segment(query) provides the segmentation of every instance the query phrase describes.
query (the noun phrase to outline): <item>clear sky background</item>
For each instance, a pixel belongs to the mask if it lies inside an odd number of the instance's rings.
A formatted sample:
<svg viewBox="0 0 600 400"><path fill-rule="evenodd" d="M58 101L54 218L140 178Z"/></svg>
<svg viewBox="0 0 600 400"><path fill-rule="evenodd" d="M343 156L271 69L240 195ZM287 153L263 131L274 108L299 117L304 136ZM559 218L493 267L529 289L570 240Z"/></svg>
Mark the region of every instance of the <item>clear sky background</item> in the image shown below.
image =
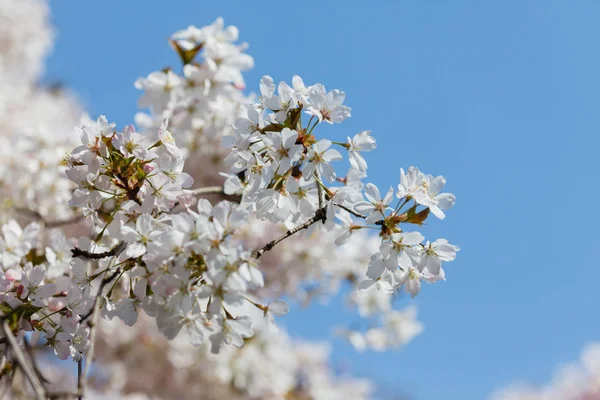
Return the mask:
<svg viewBox="0 0 600 400"><path fill-rule="evenodd" d="M250 42L249 54L255 57L255 68L246 75L249 89L257 91L259 78L265 74L290 82L293 74L300 74L308 85L317 82L346 91L353 118L334 128L323 127L323 134L341 138L370 128L381 147L368 155L370 180L380 186L398 185L399 167L417 166L425 172L447 176L447 189L457 195L457 204L443 223L433 218L423 232L430 238L445 237L462 248L456 261L447 265L447 282L425 286L416 300L404 300L402 304L415 303L427 330L401 351L356 353L347 343L335 342L333 358L337 365L350 365L351 372L374 379L387 397L395 391L412 394L416 399L485 399L492 390L522 379L538 384L548 380L558 365L577 358L583 345L600 338L600 289L600 240L598 204L600 200L600 78L600 2L596 1L369 1L114 1L79 2L53 0L51 6L59 36L48 66L46 82L61 81L77 92L92 115L105 114L120 127L133 121L138 93L133 86L134 79L178 62L166 41L171 33L192 24L202 27L220 16L240 29L242 40ZM313 340L328 339L334 326L353 321L340 302L296 311L284 321L293 335Z"/></svg>

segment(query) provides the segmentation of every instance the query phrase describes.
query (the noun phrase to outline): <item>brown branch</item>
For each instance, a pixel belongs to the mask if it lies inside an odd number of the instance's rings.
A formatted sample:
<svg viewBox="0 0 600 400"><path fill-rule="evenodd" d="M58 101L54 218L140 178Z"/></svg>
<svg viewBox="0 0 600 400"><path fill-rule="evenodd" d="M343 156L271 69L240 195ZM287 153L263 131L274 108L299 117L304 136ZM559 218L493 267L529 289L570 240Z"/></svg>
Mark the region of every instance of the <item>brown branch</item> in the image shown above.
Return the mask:
<svg viewBox="0 0 600 400"><path fill-rule="evenodd" d="M84 355L80 354L80 359L78 360L77 369L77 375L78 373L77 382L77 396L78 400L83 400L83 365L83 356Z"/></svg>
<svg viewBox="0 0 600 400"><path fill-rule="evenodd" d="M118 256L125 248L127 246L127 242L121 241L116 245L108 251L100 253L94 253L83 250L76 247L71 250L73 258L82 258L86 259L97 260L114 256Z"/></svg>
<svg viewBox="0 0 600 400"><path fill-rule="evenodd" d="M318 209L313 217L304 223L294 228L287 231L287 232L276 239L271 241L266 244L261 248L257 250L253 253L253 257L257 259L261 257L265 252L272 250L273 247L282 241L302 230L307 228L313 224L319 221L326 221L326 207L322 207ZM366 216L355 211L343 205L336 203L332 203L335 205L347 211L353 215L360 218L366 219Z"/></svg>
<svg viewBox="0 0 600 400"><path fill-rule="evenodd" d="M123 177L120 173L115 173L114 176L118 179L121 184L117 184L118 187L120 187L125 190L127 195L128 199L133 201L137 203L137 204L141 206L142 204L138 197L138 194L140 190L140 187L130 188L129 185L128 178Z"/></svg>
<svg viewBox="0 0 600 400"><path fill-rule="evenodd" d="M257 259L261 257L265 252L269 251L276 245L284 240L300 231L309 227L313 224L319 221L326 221L326 208L321 208L316 211L315 215L304 223L296 227L289 230L284 234L276 239L271 241L266 244L261 248L257 250L253 253L253 257Z"/></svg>
<svg viewBox="0 0 600 400"><path fill-rule="evenodd" d="M7 321L3 319L1 322L0 327L4 335L7 339L9 345L15 356L17 363L29 381L34 391L37 400L46 400L46 390L36 375L27 361L11 330Z"/></svg>
<svg viewBox="0 0 600 400"><path fill-rule="evenodd" d="M52 400L67 399L74 398L78 398L79 394L78 393L68 392L56 392L52 393L48 393L48 398Z"/></svg>

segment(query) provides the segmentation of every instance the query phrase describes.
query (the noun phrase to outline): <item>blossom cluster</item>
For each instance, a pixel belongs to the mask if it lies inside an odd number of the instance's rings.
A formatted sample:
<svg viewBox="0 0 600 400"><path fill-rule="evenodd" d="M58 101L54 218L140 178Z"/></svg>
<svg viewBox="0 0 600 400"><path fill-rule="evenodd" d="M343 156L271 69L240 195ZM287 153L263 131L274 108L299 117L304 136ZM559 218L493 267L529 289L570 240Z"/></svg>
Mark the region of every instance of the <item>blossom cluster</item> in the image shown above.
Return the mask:
<svg viewBox="0 0 600 400"><path fill-rule="evenodd" d="M400 182L396 190L390 187L384 196L373 183L362 183L368 167L362 153L376 148L376 142L369 131L360 132L344 143L317 138L315 128L322 123L340 123L350 116L350 108L344 105L345 93L338 90L327 91L322 84L306 86L300 77L294 76L291 87L283 81L276 86L270 76L264 76L260 83L261 95L254 104L246 107L246 116L236 119L233 135L224 138L224 143L233 149L226 160L232 169L224 185L225 193L241 195L241 202L253 205L258 219L295 226L306 221L318 220L324 223L312 225L313 230L321 227L326 231L337 231L336 245L344 245L359 229L374 228L379 231L381 240L378 250L371 255L365 275L357 274L359 290L378 290L390 295L402 289L414 296L418 294L422 280L432 283L446 278L442 263L454 260L458 248L442 238L429 243L419 232L405 230L401 224L421 225L430 213L440 219L445 219L445 211L454 205L455 195L441 192L446 182L442 176L427 175L414 167L400 171ZM342 152L346 153L351 168L345 177L338 177L334 163L343 159ZM302 115L311 116L305 125L302 121Z"/></svg>
<svg viewBox="0 0 600 400"><path fill-rule="evenodd" d="M445 277L440 262L452 260L458 248L442 240L422 243L423 237L416 232L403 239L399 223L422 224L430 211L443 219L444 211L454 204L454 195L439 193L445 182L444 178L426 175L413 168L405 175L397 193L399 209L392 213L390 208L374 205L372 195L379 196L377 188L361 181L366 177L367 165L362 153L376 148L376 142L369 131L360 132L343 143L334 143L327 139L316 140L314 129L321 123L339 123L350 116L350 108L344 105L345 93L339 90L327 91L322 84L306 86L300 77L294 75L291 86L282 81L278 86L266 75L260 82L261 95L253 102L242 97L239 91L231 91L242 82L230 76L226 82L200 84L185 72L193 68L207 69L216 75L222 64L214 62L212 46L218 45L235 55L231 59L241 57L240 47L233 44L238 36L235 27L224 28L220 18L213 25L200 29L192 27L174 34L171 43L181 57L184 65L182 77L170 69L154 72L136 82L136 86L145 91L139 103L151 108L152 122L145 125L147 130L158 125L160 118L170 118L169 126L174 136L184 144L187 171L209 170L215 166L209 159L189 156L198 146L191 144L188 138L222 138L229 153L215 147L213 142L205 142L201 147L213 154L223 154L229 172L219 174L226 178L222 188L226 194L241 196L241 202L251 209L249 221L266 221L276 225L266 230L277 231L277 223L291 229L318 216L325 229L319 229L320 223L307 227L312 241L298 235L290 237L277 254L261 263L268 294L277 286L279 295L294 295L303 286L301 282L311 282L311 295L315 293L315 282L323 289L326 281L338 286L343 280L360 289L380 288L389 295L403 288L414 296L419 291L421 279L432 283ZM384 239L380 251L373 251L367 276L362 272L346 274L347 268L330 268L339 264L340 254L346 254L363 235L356 236L362 228L380 228ZM204 127L207 119L202 113L214 113L206 104L216 104L210 96L224 99L238 109L235 113L228 112L231 127L226 129L219 123L216 129L193 131L191 125ZM346 151L351 168L344 178L337 175L335 165ZM253 232L243 240L257 247L269 237L264 230L260 234ZM353 237L349 244L330 258L325 257L328 248L346 243ZM207 180L204 174L192 173L203 183L214 183L214 178ZM392 263L399 257L404 264L394 270ZM383 296L389 304L381 314L391 310L391 296ZM252 231L254 224L239 226L239 230ZM150 85L151 77L160 77L160 84ZM356 224L356 215L370 224ZM198 108L186 105L201 103L206 106ZM409 340L391 340L390 343L404 343ZM355 265L362 254L349 262ZM309 121L305 126L302 122L303 114ZM196 54L201 54L202 61L195 61ZM370 212L379 206L383 212ZM241 72L241 63L233 63ZM299 268L295 264L303 264L309 268ZM396 256L389 249L396 246ZM330 294L325 289L320 295ZM304 262L309 256L313 262ZM199 92L198 85L206 89ZM384 215L389 218L384 225Z"/></svg>
<svg viewBox="0 0 600 400"><path fill-rule="evenodd" d="M150 113L137 113L136 124L149 134L153 134L166 118L170 121L170 129L177 138L185 157L193 155L195 159L202 159L201 165L187 165L188 169L197 180L205 184L219 184L223 181L219 175L227 151L220 145L222 136L231 133L233 121L241 114L241 106L249 101L244 94L245 83L242 72L253 67L254 59L246 53L247 43L237 44L239 33L235 26L224 26L223 18L218 18L213 24L200 28L191 26L172 35L170 42L182 60L183 68L179 72L174 67L150 73L147 77L139 78L135 83L135 87L144 92L139 101L139 106L149 109Z"/></svg>
<svg viewBox="0 0 600 400"><path fill-rule="evenodd" d="M361 183L368 166L361 153L376 148L376 142L367 130L342 143L334 143L326 139L316 140L314 129L322 122L339 123L350 116L350 108L342 104L346 95L338 90L327 92L321 83L307 87L297 75L291 87L283 82L276 87L268 75L261 80L261 95L255 104L246 106L246 116L236 119L232 135L223 138L232 149L226 161L232 167L223 188L226 194L242 196L239 204L223 201L214 206L202 199L193 209L192 177L184 172L184 154L176 144L165 120L154 135L138 134L132 125L119 132L103 117L78 129L82 144L73 150L67 160L66 176L77 185L69 205L80 208L84 216L93 222L90 238L80 238L72 263L77 291L90 295L93 281L99 279L113 286L105 296L102 284L97 291L95 302L100 302L103 315L108 318L118 316L129 325L136 323L138 308L155 318L160 330L171 339L183 329L193 333L193 342L200 343L208 336L216 353L223 343L241 346L244 338L252 336L251 321L244 315L233 316L227 308L249 301L266 313L282 314L287 307L276 301L273 307L252 302L247 296L265 283L257 260L277 243L273 242L254 252L231 236L252 214L259 220L301 226L288 230L286 238L301 228L340 232L334 244L343 245L359 229L372 227L380 230L381 244L371 258L364 278L358 278L361 290L377 289L389 295L403 287L414 296L418 293L421 278L431 282L444 278L441 261L452 261L458 248L441 239L429 244L418 232L404 232L399 226L404 223L421 224L431 212L439 218L454 204L454 195L440 192L445 183L444 178L427 175L412 167L405 173L402 169L395 208L389 207L395 191L391 188L383 198L375 185ZM344 158L334 145L346 150L351 167L347 177L339 179L332 163ZM184 212L172 213L174 206L183 206ZM302 114L311 116L307 124L302 123ZM99 260L95 263L83 262L85 258ZM113 290L120 281L120 290Z"/></svg>
<svg viewBox="0 0 600 400"><path fill-rule="evenodd" d="M69 279L76 276L76 270L70 266L70 242L57 230L51 235L50 246L41 254L37 253L42 226L34 222L22 229L16 221L11 220L2 227L2 238L0 238L0 248L2 252L0 278L0 308L5 318L20 327L19 334L21 338L28 332L35 332L34 342L43 337L48 345L52 347L59 358L65 359L70 356L75 360L79 360L88 343L89 327L81 322L80 316L86 313L91 305L89 297Z"/></svg>
<svg viewBox="0 0 600 400"><path fill-rule="evenodd" d="M76 250L89 259L108 252L108 261L100 262L97 270L87 272L79 281L84 287L97 277L116 275L114 286L121 278L124 283L122 293L111 290L103 301L104 315L108 318L118 316L128 325L136 324L138 308L156 318L159 330L172 339L183 329L190 333L193 343L200 344L208 336L216 353L223 343L241 346L244 338L252 336L251 322L246 315L233 316L227 308L248 301L248 293L263 286L263 278L250 251L231 238L232 233L245 221L250 211L249 206L223 201L213 206L205 199L179 213L169 213L175 205L190 206L192 198L189 189L194 180L183 169L183 157L165 123L158 131L158 142L152 143L129 127L122 132L116 132L113 125L100 118L95 125L81 127L82 145L71 152L67 174L77 185L71 204L82 208L87 216L94 222L93 231L94 241L90 240ZM268 306L256 305L268 315L285 313L287 305L277 301ZM104 221L100 213L108 214ZM75 263L83 264L80 258Z"/></svg>
<svg viewBox="0 0 600 400"><path fill-rule="evenodd" d="M137 80L135 86L144 92L139 103L150 111L136 116L139 132L131 125L119 130L103 116L94 121L84 116L73 97L55 88L37 88L34 75L27 81L24 100L0 107L0 118L11 113L0 138L4 144L1 189L4 200L0 214L3 223L0 245L0 312L19 342L42 343L62 359L82 360L93 349L92 329L101 321L120 319L132 330L128 347L134 356L134 344L147 351L150 332L159 332L170 341L168 355L176 371L191 363L185 354L202 355L209 349L218 355L203 355L220 381L251 397L368 398L370 386L362 381L336 380L326 368L326 351L305 343L290 355L291 340L274 326L274 318L289 312L283 297L304 302L333 297L345 283L351 286L348 303L373 324L366 330L341 328L337 331L359 349L383 350L405 345L423 329L413 308L397 311L392 306L393 295L403 290L416 297L422 280L431 283L445 279L442 263L454 260L458 248L441 239L430 242L409 227L422 224L431 214L442 220L455 201L454 195L442 192L446 179L425 174L413 167L400 171L400 184L381 195L379 188L365 181L368 166L363 153L375 150L378 143L367 129L339 143L326 138L320 129L351 117L342 90L327 91L321 83L308 86L296 75L290 85L263 76L258 98L245 97L243 71L254 66L244 44L237 44L238 30L219 19L203 29L191 26L173 35L170 42L183 63L181 75L170 67ZM119 366L108 354L120 335L100 327L98 340L104 343L98 355L108 371ZM48 45L41 42L35 53L40 59ZM68 124L78 125L74 134L65 132ZM341 176L344 158L351 167ZM32 1L27 7L43 7L45 3ZM205 393L209 383L204 382L198 393ZM38 35L14 36L34 40ZM152 319L157 329L148 328Z"/></svg>

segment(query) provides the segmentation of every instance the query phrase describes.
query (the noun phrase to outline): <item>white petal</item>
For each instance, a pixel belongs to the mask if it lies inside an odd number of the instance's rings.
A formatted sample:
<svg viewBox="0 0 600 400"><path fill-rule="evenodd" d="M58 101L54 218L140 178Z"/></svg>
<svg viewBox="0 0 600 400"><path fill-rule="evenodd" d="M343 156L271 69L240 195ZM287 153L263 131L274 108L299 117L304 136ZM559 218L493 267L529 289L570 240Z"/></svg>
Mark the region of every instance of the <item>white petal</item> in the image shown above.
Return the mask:
<svg viewBox="0 0 600 400"><path fill-rule="evenodd" d="M276 316L281 316L286 315L289 311L289 306L285 301L281 300L275 300L268 305L268 309L270 313Z"/></svg>

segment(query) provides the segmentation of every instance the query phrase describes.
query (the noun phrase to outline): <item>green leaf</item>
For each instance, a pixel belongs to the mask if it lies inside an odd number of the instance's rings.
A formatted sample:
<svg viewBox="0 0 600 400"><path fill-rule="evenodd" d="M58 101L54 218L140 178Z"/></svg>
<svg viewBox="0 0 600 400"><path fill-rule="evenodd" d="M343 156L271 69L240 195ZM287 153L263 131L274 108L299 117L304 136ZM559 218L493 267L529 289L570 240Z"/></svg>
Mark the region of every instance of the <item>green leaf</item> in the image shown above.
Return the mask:
<svg viewBox="0 0 600 400"><path fill-rule="evenodd" d="M178 54L183 64L186 65L192 62L198 53L202 48L204 44L202 43L197 45L193 48L188 50L184 49L174 40L168 41Z"/></svg>

